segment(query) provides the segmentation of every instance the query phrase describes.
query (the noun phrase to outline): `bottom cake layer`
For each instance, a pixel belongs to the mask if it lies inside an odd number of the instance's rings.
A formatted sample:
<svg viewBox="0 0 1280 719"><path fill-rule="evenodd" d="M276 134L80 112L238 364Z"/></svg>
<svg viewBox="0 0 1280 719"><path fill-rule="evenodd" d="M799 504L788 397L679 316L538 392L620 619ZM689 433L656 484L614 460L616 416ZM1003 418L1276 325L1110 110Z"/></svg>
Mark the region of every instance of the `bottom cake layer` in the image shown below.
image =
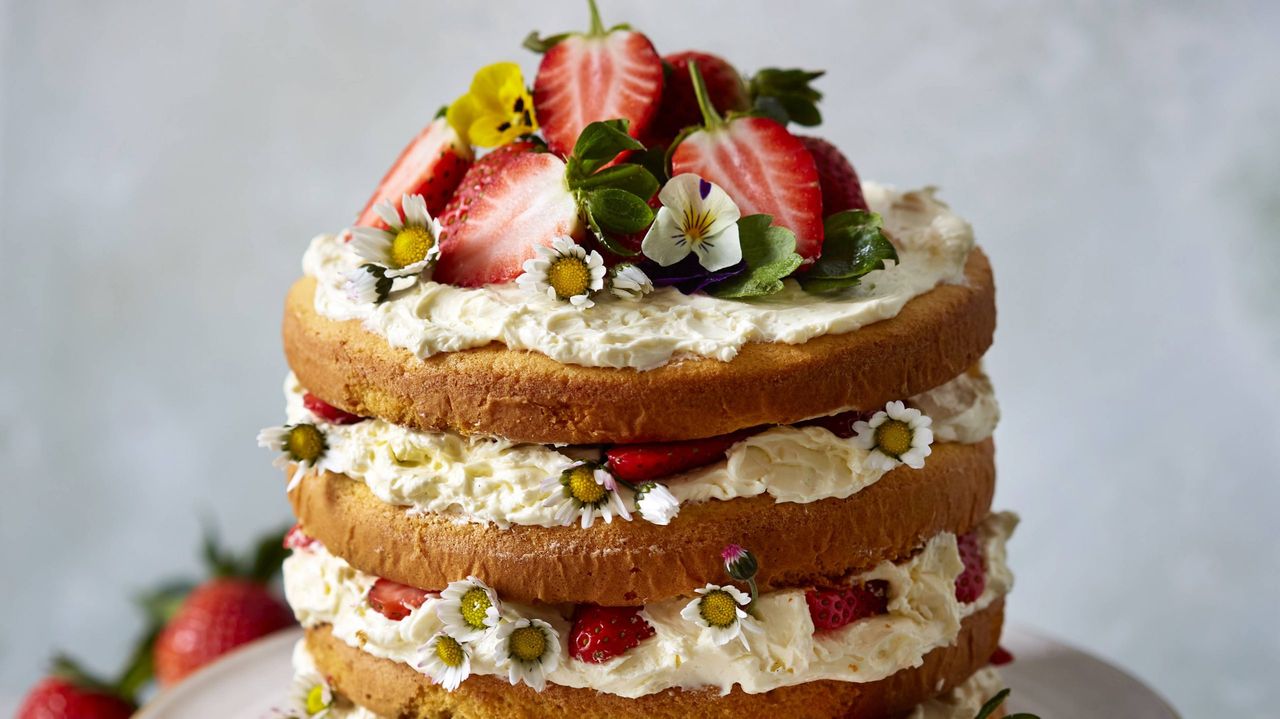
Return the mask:
<svg viewBox="0 0 1280 719"><path fill-rule="evenodd" d="M826 680L782 687L758 695L735 690L723 695L714 690L669 690L636 698L550 684L541 692L491 676L474 676L450 693L407 664L372 656L334 637L329 626L309 628L305 645L319 673L330 681L335 692L378 716L412 719L536 719L542 717L609 718L756 717L889 719L904 716L928 717L972 716L976 713L936 713L948 710L950 699L939 699L931 714L916 706L960 687L985 665L996 649L1003 619L1002 599L966 618L954 643L930 651L919 665L867 684ZM963 705L986 700L973 691L963 694Z"/></svg>

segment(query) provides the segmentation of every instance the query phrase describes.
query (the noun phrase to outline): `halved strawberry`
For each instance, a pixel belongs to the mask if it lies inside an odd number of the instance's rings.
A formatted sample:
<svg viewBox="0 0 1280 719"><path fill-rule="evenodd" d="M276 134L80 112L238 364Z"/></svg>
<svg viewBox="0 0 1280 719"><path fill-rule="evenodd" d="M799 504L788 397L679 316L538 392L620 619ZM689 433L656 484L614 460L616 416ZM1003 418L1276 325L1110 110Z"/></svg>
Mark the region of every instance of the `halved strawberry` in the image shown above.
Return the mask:
<svg viewBox="0 0 1280 719"><path fill-rule="evenodd" d="M366 418L342 410L327 403L309 392L305 392L303 398L304 406L318 419L328 423L341 425L358 423Z"/></svg>
<svg viewBox="0 0 1280 719"><path fill-rule="evenodd" d="M590 122L618 119L628 120L631 137L640 137L653 119L661 100L664 78L662 62L649 39L643 34L620 27L605 30L594 1L590 0L591 28L586 34L572 33L555 42L546 50L535 79L533 97L538 120L550 149L564 156L572 150L580 133Z"/></svg>
<svg viewBox="0 0 1280 719"><path fill-rule="evenodd" d="M434 273L435 281L470 287L512 281L521 274L524 261L533 257L537 245L549 245L556 236L580 236L583 232L576 200L566 185L564 160L548 152L536 152L533 143L517 142L502 147L478 160L466 174L462 184L441 215L441 254Z"/></svg>
<svg viewBox="0 0 1280 719"><path fill-rule="evenodd" d="M386 579L380 577L371 588L367 597L370 607L389 619L395 621L399 621L409 616L412 611L422 605L426 600L429 593L423 590Z"/></svg>
<svg viewBox="0 0 1280 719"><path fill-rule="evenodd" d="M726 452L731 446L753 434L755 430L745 430L734 433L705 439L671 442L614 446L606 451L608 466L616 477L631 482L639 482L658 479L716 462L724 457Z"/></svg>
<svg viewBox="0 0 1280 719"><path fill-rule="evenodd" d="M403 195L421 194L424 198L429 212L434 216L443 210L473 160L472 148L463 143L444 118L437 118L425 127L403 151L381 181L361 212L356 222L357 226L373 226L386 229L386 225L374 211L374 205L382 201L389 201L398 208Z"/></svg>
<svg viewBox="0 0 1280 719"><path fill-rule="evenodd" d="M829 589L817 589L806 591L806 600L814 626L819 632L840 628L860 619L885 613L888 605L888 583L882 580L871 580L865 582L843 587Z"/></svg>
<svg viewBox="0 0 1280 719"><path fill-rule="evenodd" d="M986 585L986 567L983 549L978 531L976 530L957 537L957 541L960 557L964 566L964 571L957 577L955 594L958 601L968 603L975 601L982 595Z"/></svg>
<svg viewBox="0 0 1280 719"><path fill-rule="evenodd" d="M638 645L641 641L655 635L655 629L639 616L640 607L606 607L591 605L580 605L577 610L569 637L569 653L574 658L587 663L603 663Z"/></svg>
<svg viewBox="0 0 1280 719"><path fill-rule="evenodd" d="M809 136L797 136L808 150L814 159L819 179L823 203L823 217L847 210L870 210L862 193L861 183L854 167L844 154L833 144L821 138Z"/></svg>
<svg viewBox="0 0 1280 719"><path fill-rule="evenodd" d="M796 235L796 251L808 262L820 256L823 238L822 196L815 161L801 141L775 120L762 117L744 116L725 120L707 102L705 85L694 62L690 70L704 118L703 127L683 136L672 155L672 176L691 172L721 186L738 205L743 215L766 214L773 216L773 225L789 228Z"/></svg>
<svg viewBox="0 0 1280 719"><path fill-rule="evenodd" d="M309 548L317 544L317 540L307 535L303 530L300 524L294 524L285 534L282 541L282 547L295 550L305 549Z"/></svg>
<svg viewBox="0 0 1280 719"><path fill-rule="evenodd" d="M667 55L662 58L669 70L659 109L646 135L646 144L666 146L686 127L700 125L702 117L688 69L690 61L696 62L706 85L708 98L718 112L747 111L751 103L743 78L729 62L712 54L695 51L687 51Z"/></svg>
<svg viewBox="0 0 1280 719"><path fill-rule="evenodd" d="M811 419L800 423L796 426L821 426L841 438L847 439L855 435L854 425L859 421L869 421L874 415L875 411L865 412L858 410L850 410L833 415Z"/></svg>

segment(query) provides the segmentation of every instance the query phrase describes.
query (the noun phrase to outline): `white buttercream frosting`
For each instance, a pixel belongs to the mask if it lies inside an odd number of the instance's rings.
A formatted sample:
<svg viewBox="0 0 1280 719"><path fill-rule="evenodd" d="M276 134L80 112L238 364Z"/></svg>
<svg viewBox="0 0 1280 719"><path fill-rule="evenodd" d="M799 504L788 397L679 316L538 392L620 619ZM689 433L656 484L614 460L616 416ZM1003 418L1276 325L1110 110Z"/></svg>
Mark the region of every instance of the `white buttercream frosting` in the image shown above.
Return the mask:
<svg viewBox="0 0 1280 719"><path fill-rule="evenodd" d="M679 598L648 604L641 613L657 634L603 665L571 660L565 650L560 666L546 676L550 683L587 688L627 697L637 697L671 688L714 687L726 694L736 685L749 694L765 692L778 687L826 679L868 683L921 664L928 651L955 642L963 618L986 607L1011 589L1012 577L1005 559L1005 544L1017 521L1015 515L997 512L984 521L980 529L986 553L987 577L985 590L975 602L963 605L955 599L954 583L963 569L954 535L943 533L930 540L919 552L899 564L884 562L858 578L862 581L880 579L889 584L888 613L855 622L837 630L815 633L802 588L761 594L757 607L761 631L747 633L747 646L737 641L718 646L711 641L710 631L680 616L689 599ZM420 649L443 626L437 615L438 598L431 597L402 621L391 621L370 608L365 597L376 578L358 571L319 545L293 553L284 566L286 596L303 626L331 625L335 637L373 655L413 665ZM508 620L518 617L545 619L565 642L570 624L557 608L503 602ZM505 675L495 664L496 649L489 638L475 644L471 662L472 673Z"/></svg>
<svg viewBox="0 0 1280 719"><path fill-rule="evenodd" d="M423 281L379 304L353 302L344 290L345 275L363 262L336 235L322 235L312 241L303 261L304 272L317 280L314 307L322 316L336 320L357 320L396 347L404 348L422 357L500 342L513 349L537 351L565 364L652 369L684 356L702 356L729 362L747 342L799 344L821 335L846 333L896 315L908 301L942 283L963 283L965 261L974 244L971 226L936 198L932 189L903 192L866 182L863 191L872 209L883 214L885 227L898 247L899 263L867 274L859 285L834 296L806 294L793 279L777 295L750 301L720 299L701 294L685 295L672 288L658 289L638 303L602 295L594 307L583 309L523 290L514 283L470 288Z"/></svg>
<svg viewBox="0 0 1280 719"><path fill-rule="evenodd" d="M558 475L572 460L560 450L546 445L513 443L503 439L411 430L376 418L350 425L324 425L329 446L318 467L364 482L380 500L412 510L448 516L462 522L491 523L503 528L513 525L557 526L554 509L543 502L556 490L544 487L544 479ZM779 502L809 503L823 499L848 497L879 480L885 473L853 439L843 439L821 427L774 427L732 446L724 460L663 481L680 503L769 495ZM931 415L935 437L948 441L977 442L990 436L1000 415L991 386L984 374L968 373L908 401ZM303 389L292 374L285 381L288 423L319 421L303 405Z"/></svg>

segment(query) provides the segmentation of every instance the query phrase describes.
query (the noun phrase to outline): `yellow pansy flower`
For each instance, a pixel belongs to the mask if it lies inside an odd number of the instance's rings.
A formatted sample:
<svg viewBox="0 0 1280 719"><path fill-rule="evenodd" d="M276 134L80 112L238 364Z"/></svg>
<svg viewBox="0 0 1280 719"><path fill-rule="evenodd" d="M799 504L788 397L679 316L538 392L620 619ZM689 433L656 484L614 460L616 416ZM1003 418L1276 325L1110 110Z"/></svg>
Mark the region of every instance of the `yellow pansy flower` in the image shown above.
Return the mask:
<svg viewBox="0 0 1280 719"><path fill-rule="evenodd" d="M525 84L519 66L511 62L499 62L484 67L475 74L469 91L450 104L447 113L448 122L464 141L480 147L495 147L509 143L538 129L531 96Z"/></svg>

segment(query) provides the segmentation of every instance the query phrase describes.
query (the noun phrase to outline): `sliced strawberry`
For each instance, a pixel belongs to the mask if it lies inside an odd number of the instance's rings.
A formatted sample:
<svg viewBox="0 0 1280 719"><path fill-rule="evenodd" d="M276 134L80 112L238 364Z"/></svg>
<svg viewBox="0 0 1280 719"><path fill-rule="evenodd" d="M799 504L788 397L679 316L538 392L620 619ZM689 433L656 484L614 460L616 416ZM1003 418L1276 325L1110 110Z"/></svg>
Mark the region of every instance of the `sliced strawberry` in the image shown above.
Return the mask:
<svg viewBox="0 0 1280 719"><path fill-rule="evenodd" d="M524 261L533 257L537 246L549 245L556 236L581 236L582 228L576 202L566 185L564 161L549 152L536 152L533 143L519 142L504 146L478 160L466 174L462 184L442 214L441 253L433 276L436 281L470 287L512 281L521 274Z"/></svg>
<svg viewBox="0 0 1280 719"><path fill-rule="evenodd" d="M730 434L704 439L662 443L655 443L615 446L606 451L608 466L616 477L631 482L638 482L658 479L706 465L721 460L731 446L753 434L755 430L747 430Z"/></svg>
<svg viewBox="0 0 1280 719"><path fill-rule="evenodd" d="M546 50L535 79L533 97L538 120L551 151L566 156L573 148L580 133L590 122L617 119L629 120L629 134L639 138L655 116L661 99L664 79L662 62L649 39L643 34L622 28L605 30L593 0L591 6L591 29L585 34L570 34Z"/></svg>
<svg viewBox="0 0 1280 719"><path fill-rule="evenodd" d="M823 237L822 197L815 161L801 141L774 120L762 117L738 117L726 121L706 102L705 87L695 64L690 66L704 118L704 127L684 136L672 155L672 174L693 173L721 186L738 205L743 215L766 214L773 216L773 225L789 228L796 235L796 252L810 262L820 255Z"/></svg>
<svg viewBox="0 0 1280 719"><path fill-rule="evenodd" d="M309 548L317 544L317 540L305 534L300 525L295 523L287 532L284 536L282 544L284 548L297 550Z"/></svg>
<svg viewBox="0 0 1280 719"><path fill-rule="evenodd" d="M965 568L956 581L956 599L963 603L970 603L979 598L985 589L986 573L985 559L978 532L975 530L957 537L957 542L961 559Z"/></svg>
<svg viewBox="0 0 1280 719"><path fill-rule="evenodd" d="M683 128L700 125L702 117L688 69L689 63L695 61L704 80L711 104L721 113L747 110L750 106L750 99L743 78L729 62L712 54L695 51L685 51L664 56L663 61L670 68L659 109L646 135L646 144L665 146L671 143Z"/></svg>
<svg viewBox="0 0 1280 719"><path fill-rule="evenodd" d="M855 434L854 425L859 421L867 421L871 419L875 411L865 412L857 410L850 410L838 414L807 420L796 426L821 426L841 438L852 438Z"/></svg>
<svg viewBox="0 0 1280 719"><path fill-rule="evenodd" d="M843 153L833 144L821 138L806 136L797 136L809 151L815 161L822 197L824 217L840 212L853 209L870 210L862 193L860 180L853 166Z"/></svg>
<svg viewBox="0 0 1280 719"><path fill-rule="evenodd" d="M587 663L603 663L635 647L642 641L655 635L655 629L638 615L642 607L605 607L593 605L580 605L577 610L569 638L569 653L574 658Z"/></svg>
<svg viewBox="0 0 1280 719"><path fill-rule="evenodd" d="M819 631L827 631L839 628L861 619L887 613L888 599L888 583L883 580L871 580L866 582L843 587L827 589L814 589L806 592L806 599L814 626Z"/></svg>
<svg viewBox="0 0 1280 719"><path fill-rule="evenodd" d="M473 155L470 147L463 143L444 118L437 118L425 127L403 151L381 181L357 219L357 226L387 227L372 208L379 202L388 201L399 208L403 195L423 195L429 212L434 216L442 211L472 162Z"/></svg>
<svg viewBox="0 0 1280 719"><path fill-rule="evenodd" d="M413 587L382 578L378 578L366 597L370 607L389 619L395 621L399 621L407 617L415 609L421 606L427 599L429 592Z"/></svg>
<svg viewBox="0 0 1280 719"><path fill-rule="evenodd" d="M303 398L304 407L319 420L332 424L344 425L357 423L362 421L366 418L345 411L330 405L309 392L305 392Z"/></svg>

